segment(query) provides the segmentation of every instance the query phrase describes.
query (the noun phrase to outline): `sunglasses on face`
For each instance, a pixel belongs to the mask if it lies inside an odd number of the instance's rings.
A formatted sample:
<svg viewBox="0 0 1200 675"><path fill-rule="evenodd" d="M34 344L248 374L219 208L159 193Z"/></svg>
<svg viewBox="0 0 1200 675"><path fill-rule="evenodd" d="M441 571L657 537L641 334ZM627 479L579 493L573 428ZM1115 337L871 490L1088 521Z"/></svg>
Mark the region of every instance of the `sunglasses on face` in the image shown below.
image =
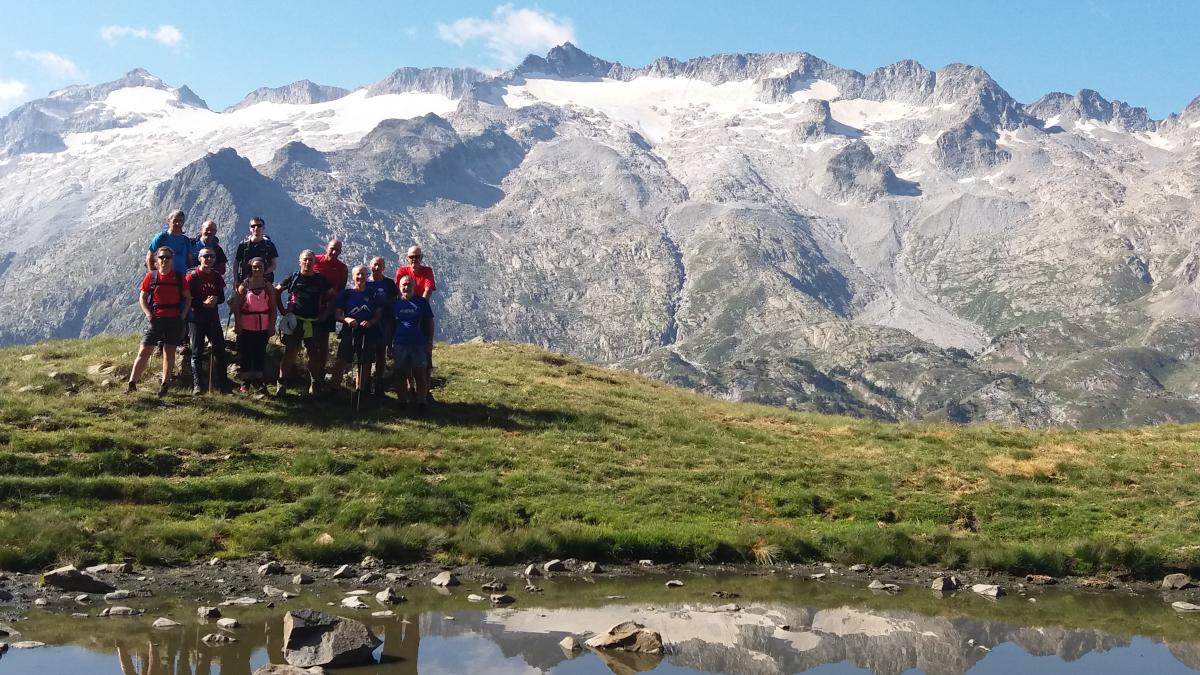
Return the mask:
<svg viewBox="0 0 1200 675"><path fill-rule="evenodd" d="M159 260L170 260L174 257L172 256L157 256L158 261Z"/></svg>
<svg viewBox="0 0 1200 675"><path fill-rule="evenodd" d="M257 228L261 228L265 227L264 224L258 223L254 223L256 224L250 224L249 227L253 229Z"/></svg>
<svg viewBox="0 0 1200 675"><path fill-rule="evenodd" d="M215 258L215 255L211 254L203 254L198 257L202 259L209 258Z"/></svg>

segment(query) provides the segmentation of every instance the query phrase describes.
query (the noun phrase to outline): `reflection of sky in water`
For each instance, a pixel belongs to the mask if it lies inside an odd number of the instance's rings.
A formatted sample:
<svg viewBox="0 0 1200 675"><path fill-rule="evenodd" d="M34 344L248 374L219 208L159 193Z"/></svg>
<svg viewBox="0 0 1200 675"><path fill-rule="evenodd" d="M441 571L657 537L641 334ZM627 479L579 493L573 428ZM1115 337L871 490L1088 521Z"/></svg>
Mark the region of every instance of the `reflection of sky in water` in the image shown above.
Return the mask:
<svg viewBox="0 0 1200 675"><path fill-rule="evenodd" d="M506 658L495 643L481 638L440 638L422 637L418 659L418 672L424 675L458 675L462 673L485 673L499 675L520 675L542 672L529 666L520 657Z"/></svg>
<svg viewBox="0 0 1200 675"><path fill-rule="evenodd" d="M999 645L982 661L967 672L971 675L1011 675L1016 669L1040 675L1054 675L1062 673L1095 675L1141 673L1148 675L1192 674L1196 672L1175 659L1166 646L1144 638L1134 638L1129 647L1116 648L1105 652L1094 652L1086 654L1072 662L1067 662L1056 656L1031 656L1020 649L1017 645L1006 643Z"/></svg>

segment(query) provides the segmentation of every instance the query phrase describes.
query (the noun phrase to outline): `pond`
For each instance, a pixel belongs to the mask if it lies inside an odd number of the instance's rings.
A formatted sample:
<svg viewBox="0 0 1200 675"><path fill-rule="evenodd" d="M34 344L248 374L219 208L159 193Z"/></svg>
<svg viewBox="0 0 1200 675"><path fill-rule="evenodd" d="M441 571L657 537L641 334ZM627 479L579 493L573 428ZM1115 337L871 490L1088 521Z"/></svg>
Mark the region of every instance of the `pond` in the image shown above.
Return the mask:
<svg viewBox="0 0 1200 675"><path fill-rule="evenodd" d="M282 663L283 613L305 607L363 620L383 641L373 665L333 670L336 674L483 673L796 673L1128 673L1189 673L1200 670L1200 616L1178 614L1157 594L1038 589L993 600L963 590L949 595L911 586L898 593L879 593L851 584L791 579L784 575L758 576L685 576L683 588L664 588L663 578L538 580L543 592L527 593L514 581L515 605L499 608L466 599L471 592L487 596L474 582L446 591L421 585L403 589L410 601L394 607L395 617L372 618L383 607L352 611L336 606L345 593L335 588L299 589L301 596L281 604L223 608L224 616L237 618L242 627L223 631L211 621L197 618L196 607L215 603L219 597L129 599L120 603L146 612L132 617L98 617L99 606L75 606L68 600L29 612L27 620L13 623L23 639L45 642L46 648L12 649L0 657L0 673L128 675L249 675L266 662ZM667 651L663 656L594 651L566 652L557 644L566 636L584 637L631 619L661 633ZM237 642L209 646L202 636L227 631ZM156 617L167 617L184 624L168 630L150 627Z"/></svg>

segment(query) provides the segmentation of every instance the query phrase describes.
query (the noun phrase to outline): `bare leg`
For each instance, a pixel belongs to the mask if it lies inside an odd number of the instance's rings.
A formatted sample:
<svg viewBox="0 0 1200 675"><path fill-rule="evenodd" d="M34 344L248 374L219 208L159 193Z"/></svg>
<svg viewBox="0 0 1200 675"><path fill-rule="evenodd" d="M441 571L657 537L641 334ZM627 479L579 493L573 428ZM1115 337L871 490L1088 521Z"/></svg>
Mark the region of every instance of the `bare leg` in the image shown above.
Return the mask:
<svg viewBox="0 0 1200 675"><path fill-rule="evenodd" d="M143 345L140 349L134 363L129 382L135 384L140 380L151 357L156 349L156 345Z"/></svg>
<svg viewBox="0 0 1200 675"><path fill-rule="evenodd" d="M162 382L169 382L173 371L175 361L176 353L175 349L177 345L164 343L163 356L163 361Z"/></svg>
<svg viewBox="0 0 1200 675"><path fill-rule="evenodd" d="M278 391L283 391L286 387L286 379L293 369L301 344L299 341L291 345L285 345L284 353L280 361L278 376Z"/></svg>
<svg viewBox="0 0 1200 675"><path fill-rule="evenodd" d="M413 370L415 385L416 402L420 404L424 404L428 401L429 383L429 377L428 370L423 368L418 368Z"/></svg>

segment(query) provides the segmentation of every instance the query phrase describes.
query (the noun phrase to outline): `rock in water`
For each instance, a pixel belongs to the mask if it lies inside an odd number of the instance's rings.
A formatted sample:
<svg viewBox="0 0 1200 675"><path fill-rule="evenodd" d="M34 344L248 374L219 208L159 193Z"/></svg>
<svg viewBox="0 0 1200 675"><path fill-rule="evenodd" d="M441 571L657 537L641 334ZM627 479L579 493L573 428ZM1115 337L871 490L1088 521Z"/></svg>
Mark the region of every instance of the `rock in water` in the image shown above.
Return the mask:
<svg viewBox="0 0 1200 675"><path fill-rule="evenodd" d="M258 574L262 576L285 574L286 570L285 566L281 563L277 561L270 561L258 567Z"/></svg>
<svg viewBox="0 0 1200 675"><path fill-rule="evenodd" d="M599 563L593 562L586 562L579 568L582 572L590 574L597 574L605 572Z"/></svg>
<svg viewBox="0 0 1200 675"><path fill-rule="evenodd" d="M382 642L364 623L347 618L334 616L310 609L288 611L284 618L284 658L289 664L300 667L319 666L335 667L373 663L372 653Z"/></svg>
<svg viewBox="0 0 1200 675"><path fill-rule="evenodd" d="M202 637L201 640L207 644L221 644L234 642L238 641L235 637L221 633L211 633Z"/></svg>
<svg viewBox="0 0 1200 675"><path fill-rule="evenodd" d="M957 590L961 585L957 577L953 576L946 577L938 577L933 580L931 584L931 588L936 591L941 591L945 592Z"/></svg>
<svg viewBox="0 0 1200 675"><path fill-rule="evenodd" d="M978 594L993 598L1003 596L1006 594L1003 588L997 585L985 584L976 584L971 587L972 591Z"/></svg>
<svg viewBox="0 0 1200 675"><path fill-rule="evenodd" d="M155 620L152 625L155 628L172 628L181 626L181 624L165 617L160 617Z"/></svg>
<svg viewBox="0 0 1200 675"><path fill-rule="evenodd" d="M494 604L499 605L510 604L516 601L514 597L508 594L492 594L490 597L490 601Z"/></svg>
<svg viewBox="0 0 1200 675"><path fill-rule="evenodd" d="M240 623L234 618L221 618L216 622L219 627L229 630L239 628L241 627Z"/></svg>
<svg viewBox="0 0 1200 675"><path fill-rule="evenodd" d="M576 638L572 636L567 636L558 643L561 649L565 652L572 654L575 652L580 651L582 648Z"/></svg>
<svg viewBox="0 0 1200 675"><path fill-rule="evenodd" d="M525 568L524 572L524 576L531 577L542 576L541 572L535 564L530 564Z"/></svg>
<svg viewBox="0 0 1200 675"><path fill-rule="evenodd" d="M82 572L72 565L68 565L45 573L42 578L45 585L51 586L64 590L77 592L102 594L114 591L114 587L89 574Z"/></svg>
<svg viewBox="0 0 1200 675"><path fill-rule="evenodd" d="M667 588L673 588L682 587L685 585L683 581L675 579L677 580L670 580L664 583Z"/></svg>
<svg viewBox="0 0 1200 675"><path fill-rule="evenodd" d="M1172 603L1172 608L1178 611L1185 612L1195 612L1200 611L1200 605L1199 605L1184 601L1177 601Z"/></svg>
<svg viewBox="0 0 1200 675"><path fill-rule="evenodd" d="M642 625L632 621L627 621L614 626L607 631L596 635L586 641L587 646L598 649L612 649L630 652L641 653L661 654L663 650L661 635L655 631L647 629Z"/></svg>
<svg viewBox="0 0 1200 675"><path fill-rule="evenodd" d="M889 592L898 592L902 590L899 585L892 583L884 583L874 579L867 587L871 590L879 590Z"/></svg>
<svg viewBox="0 0 1200 675"><path fill-rule="evenodd" d="M351 578L355 575L349 565L343 564L333 573L332 578L337 579Z"/></svg>
<svg viewBox="0 0 1200 675"><path fill-rule="evenodd" d="M405 596L396 594L393 588L389 586L375 594L375 599L382 604L387 605L398 604L406 601L408 599Z"/></svg>
<svg viewBox="0 0 1200 675"><path fill-rule="evenodd" d="M454 573L445 570L433 578L430 583L434 586L444 587L457 586L461 583Z"/></svg>
<svg viewBox="0 0 1200 675"><path fill-rule="evenodd" d="M221 617L221 613L219 609L215 607L199 607L196 612L200 618L217 618Z"/></svg>
<svg viewBox="0 0 1200 675"><path fill-rule="evenodd" d="M1187 574L1180 573L1170 574L1165 576L1162 582L1162 589L1167 590L1182 590L1192 586L1192 582L1190 578Z"/></svg>
<svg viewBox="0 0 1200 675"><path fill-rule="evenodd" d="M303 668L282 664L265 664L254 671L253 675L325 675L326 671L321 667Z"/></svg>
<svg viewBox="0 0 1200 675"><path fill-rule="evenodd" d="M314 582L313 578L309 575L302 573L300 573L293 576L292 580L293 584L298 585L304 585L311 584Z"/></svg>
<svg viewBox="0 0 1200 675"><path fill-rule="evenodd" d="M565 565L560 559L555 559L545 563L542 569L546 572L561 572L566 571Z"/></svg>
<svg viewBox="0 0 1200 675"><path fill-rule="evenodd" d="M342 599L340 603L342 607L353 609L366 609L368 606L357 596L351 596Z"/></svg>

